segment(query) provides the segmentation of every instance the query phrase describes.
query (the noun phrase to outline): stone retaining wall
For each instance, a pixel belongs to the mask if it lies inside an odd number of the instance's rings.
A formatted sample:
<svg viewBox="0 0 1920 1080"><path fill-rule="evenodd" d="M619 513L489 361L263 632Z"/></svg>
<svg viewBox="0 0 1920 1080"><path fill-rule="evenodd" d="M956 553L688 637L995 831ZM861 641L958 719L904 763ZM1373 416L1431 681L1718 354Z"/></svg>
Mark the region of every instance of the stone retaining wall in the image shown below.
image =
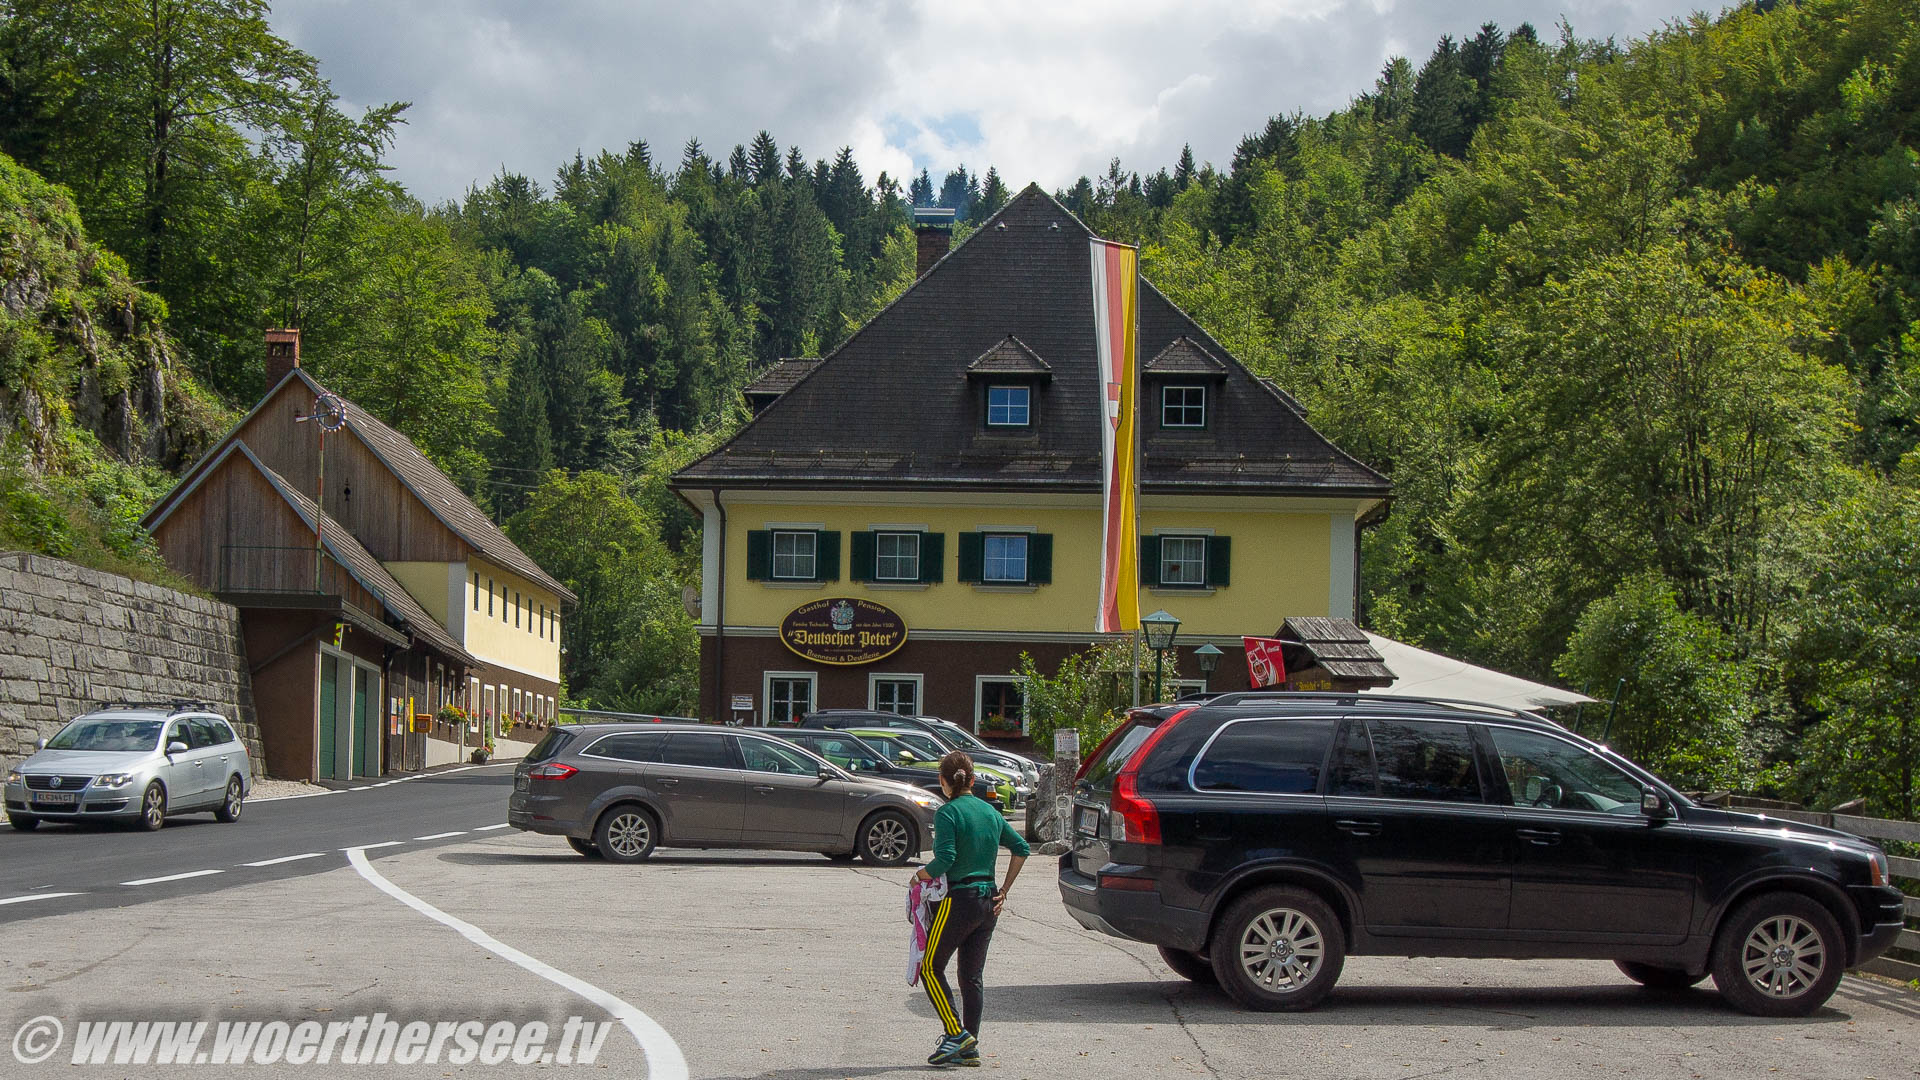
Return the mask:
<svg viewBox="0 0 1920 1080"><path fill-rule="evenodd" d="M195 700L211 702L235 724L259 771L262 758L237 610L229 605L38 555L0 551L0 761L10 765L32 752L37 739L51 736L66 721L106 700L168 701Z"/></svg>

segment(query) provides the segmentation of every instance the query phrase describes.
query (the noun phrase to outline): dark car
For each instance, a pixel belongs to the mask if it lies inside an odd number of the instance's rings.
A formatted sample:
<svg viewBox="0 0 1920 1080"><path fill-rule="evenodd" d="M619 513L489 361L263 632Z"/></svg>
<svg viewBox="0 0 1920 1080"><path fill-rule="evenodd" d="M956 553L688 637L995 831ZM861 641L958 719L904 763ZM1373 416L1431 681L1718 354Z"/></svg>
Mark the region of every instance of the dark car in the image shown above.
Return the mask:
<svg viewBox="0 0 1920 1080"><path fill-rule="evenodd" d="M1011 752L989 747L957 725L937 717L912 716L877 710L849 709L825 709L805 714L799 726L805 729L896 728L924 733L949 750L963 750L978 763L999 768L1015 778L1015 796L1012 809L1023 807L1038 781L1038 767L1032 760Z"/></svg>
<svg viewBox="0 0 1920 1080"><path fill-rule="evenodd" d="M870 775L912 784L938 794L942 790L937 771L906 766L890 761L882 751L855 735L841 730L787 729L768 729L767 733L789 741L851 772L861 775ZM1001 809L1001 797L994 784L978 777L972 787L975 795Z"/></svg>
<svg viewBox="0 0 1920 1080"><path fill-rule="evenodd" d="M1536 714L1490 706L1371 695L1238 693L1197 704L1139 708L1087 757L1075 784L1072 850L1060 861L1059 886L1070 913L1086 927L1156 945L1169 966L1187 979L1217 983L1240 1004L1262 1010L1309 1009L1332 989L1347 955L1606 959L1649 988L1683 989L1711 974L1723 997L1745 1012L1774 1016L1806 1015L1828 1000L1844 970L1887 951L1902 929L1903 895L1889 886L1887 858L1873 843L1841 832L1695 805L1642 768Z"/></svg>
<svg viewBox="0 0 1920 1080"><path fill-rule="evenodd" d="M695 724L597 723L554 727L516 767L507 823L521 830L563 836L581 854L625 863L646 859L657 846L817 851L834 859L858 855L876 865L898 865L930 844L934 813L944 800L918 787L883 778L857 776L767 733Z"/></svg>

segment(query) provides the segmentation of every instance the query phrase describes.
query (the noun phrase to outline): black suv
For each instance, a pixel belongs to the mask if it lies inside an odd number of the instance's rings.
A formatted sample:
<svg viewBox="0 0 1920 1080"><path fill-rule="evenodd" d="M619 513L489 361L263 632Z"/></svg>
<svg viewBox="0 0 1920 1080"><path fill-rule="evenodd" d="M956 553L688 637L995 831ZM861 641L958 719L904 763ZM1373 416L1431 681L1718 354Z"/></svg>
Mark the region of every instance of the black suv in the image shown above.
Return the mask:
<svg viewBox="0 0 1920 1080"><path fill-rule="evenodd" d="M1331 991L1347 955L1608 959L1649 988L1683 988L1712 975L1723 996L1742 1011L1769 1016L1805 1016L1827 1001L1844 970L1887 951L1902 929L1903 895L1889 886L1886 856L1873 843L1845 833L1695 805L1637 765L1535 714L1469 703L1374 695L1231 693L1204 702L1139 708L1087 757L1075 784L1072 850L1060 862L1059 887L1072 916L1089 928L1153 944L1177 974L1218 985L1247 1008L1267 1010L1309 1009Z"/></svg>

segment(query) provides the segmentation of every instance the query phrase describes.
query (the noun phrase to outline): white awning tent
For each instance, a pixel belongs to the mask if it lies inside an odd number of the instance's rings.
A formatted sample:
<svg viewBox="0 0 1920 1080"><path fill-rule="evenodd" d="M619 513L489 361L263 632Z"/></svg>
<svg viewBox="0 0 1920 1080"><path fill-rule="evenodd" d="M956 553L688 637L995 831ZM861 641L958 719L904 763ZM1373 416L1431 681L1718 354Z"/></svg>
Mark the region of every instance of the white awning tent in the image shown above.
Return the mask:
<svg viewBox="0 0 1920 1080"><path fill-rule="evenodd" d="M1515 708L1541 708L1593 702L1595 698L1484 668L1367 632L1365 636L1397 678L1389 686L1360 690L1364 694L1419 696L1474 701Z"/></svg>

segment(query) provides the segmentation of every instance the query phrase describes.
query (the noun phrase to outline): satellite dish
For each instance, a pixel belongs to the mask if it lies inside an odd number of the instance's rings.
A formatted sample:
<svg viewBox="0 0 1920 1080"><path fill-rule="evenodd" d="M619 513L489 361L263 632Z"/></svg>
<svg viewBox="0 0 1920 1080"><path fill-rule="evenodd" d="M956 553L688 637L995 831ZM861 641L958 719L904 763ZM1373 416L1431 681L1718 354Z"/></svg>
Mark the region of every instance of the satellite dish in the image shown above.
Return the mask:
<svg viewBox="0 0 1920 1080"><path fill-rule="evenodd" d="M683 588L682 595L683 608L691 618L698 620L701 616L702 607L700 590L697 586L689 584Z"/></svg>

